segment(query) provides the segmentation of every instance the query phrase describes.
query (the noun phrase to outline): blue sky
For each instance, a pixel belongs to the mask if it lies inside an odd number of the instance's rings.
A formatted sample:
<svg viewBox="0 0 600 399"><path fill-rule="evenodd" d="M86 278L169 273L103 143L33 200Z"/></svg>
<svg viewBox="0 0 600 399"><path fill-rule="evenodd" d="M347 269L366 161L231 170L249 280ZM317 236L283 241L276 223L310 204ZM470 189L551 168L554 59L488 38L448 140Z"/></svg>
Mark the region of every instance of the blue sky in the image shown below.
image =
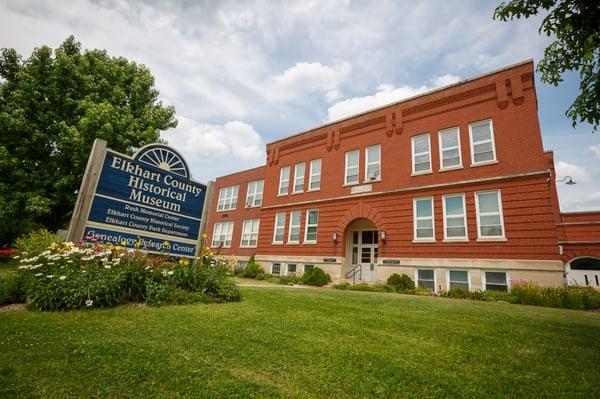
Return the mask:
<svg viewBox="0 0 600 399"><path fill-rule="evenodd" d="M71 33L87 48L104 48L112 55L125 57L148 66L154 75L164 103L175 105L180 126L162 135L186 157L197 180L201 181L265 163L264 143L358 112L531 58L537 63L550 39L537 34L541 17L504 23L492 20L495 1L308 1L270 2L264 1L174 2L80 1L0 1L0 47L12 47L27 56L39 45L57 46ZM540 119L545 147L554 151L559 176L570 175L578 182L575 186L558 185L562 210L600 209L600 134L593 135L590 125L580 125L574 130L564 113L578 90L578 74L569 73L559 88L542 84L536 76Z"/></svg>

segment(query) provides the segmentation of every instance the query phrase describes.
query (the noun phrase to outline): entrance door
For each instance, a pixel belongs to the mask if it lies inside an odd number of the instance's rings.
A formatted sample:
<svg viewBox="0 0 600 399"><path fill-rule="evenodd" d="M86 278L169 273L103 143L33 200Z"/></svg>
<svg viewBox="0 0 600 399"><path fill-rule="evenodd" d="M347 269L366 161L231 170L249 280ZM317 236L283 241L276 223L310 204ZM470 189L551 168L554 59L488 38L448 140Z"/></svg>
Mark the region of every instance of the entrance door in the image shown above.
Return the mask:
<svg viewBox="0 0 600 399"><path fill-rule="evenodd" d="M352 250L352 266L360 266L360 273L356 276L363 281L377 281L376 268L378 253L378 235L376 230L353 231Z"/></svg>

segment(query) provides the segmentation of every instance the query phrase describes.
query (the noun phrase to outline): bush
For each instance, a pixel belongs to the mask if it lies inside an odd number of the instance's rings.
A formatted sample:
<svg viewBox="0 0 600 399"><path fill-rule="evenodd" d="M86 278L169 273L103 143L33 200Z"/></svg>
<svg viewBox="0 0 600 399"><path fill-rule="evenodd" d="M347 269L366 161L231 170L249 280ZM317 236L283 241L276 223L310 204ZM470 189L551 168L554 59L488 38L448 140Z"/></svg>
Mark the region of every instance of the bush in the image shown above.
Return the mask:
<svg viewBox="0 0 600 399"><path fill-rule="evenodd" d="M5 274L0 274L0 306L16 303L24 303L26 298L26 292L28 280L25 275L14 273L9 273Z"/></svg>
<svg viewBox="0 0 600 399"><path fill-rule="evenodd" d="M252 256L249 260L246 267L241 275L242 277L255 279L259 273L265 274L264 273L265 271L261 265L255 262L254 256Z"/></svg>
<svg viewBox="0 0 600 399"><path fill-rule="evenodd" d="M29 256L34 256L39 254L48 249L52 244L60 244L63 240L59 237L45 229L39 229L31 232L16 239L14 245L14 249L23 254Z"/></svg>
<svg viewBox="0 0 600 399"><path fill-rule="evenodd" d="M294 275L289 275L285 276L279 276L278 281L279 284L290 285L298 284L302 283L302 278L298 276Z"/></svg>
<svg viewBox="0 0 600 399"><path fill-rule="evenodd" d="M449 291L444 294L445 297L461 299L465 299L470 298L470 294L471 294L468 289L460 288L451 288Z"/></svg>
<svg viewBox="0 0 600 399"><path fill-rule="evenodd" d="M323 286L331 282L331 278L329 274L325 273L322 269L318 267L314 267L314 268L307 270L302 276L301 280L303 285L319 286Z"/></svg>
<svg viewBox="0 0 600 399"><path fill-rule="evenodd" d="M394 273L387 279L387 284L396 288L397 291L402 292L415 289L415 285L414 282L408 275L404 274L401 275Z"/></svg>
<svg viewBox="0 0 600 399"><path fill-rule="evenodd" d="M44 251L37 256L22 259L17 275L24 280L21 286L26 288L22 290L30 307L39 310L60 310L113 307L128 302L146 302L153 305L205 302L224 302L240 300L240 293L238 288L229 277L227 265L217 260L204 256L202 261L189 266L189 260L183 259L178 262L163 256L144 255L140 252L131 253L100 245L92 247L79 248L67 243L62 245L55 245L53 250Z"/></svg>

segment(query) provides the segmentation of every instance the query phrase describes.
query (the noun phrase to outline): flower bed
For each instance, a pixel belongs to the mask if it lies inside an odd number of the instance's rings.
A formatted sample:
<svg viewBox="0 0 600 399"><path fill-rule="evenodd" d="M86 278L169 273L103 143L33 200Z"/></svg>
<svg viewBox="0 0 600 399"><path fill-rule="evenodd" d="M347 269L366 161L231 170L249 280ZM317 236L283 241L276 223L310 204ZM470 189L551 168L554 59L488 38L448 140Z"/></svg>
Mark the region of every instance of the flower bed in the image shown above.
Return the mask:
<svg viewBox="0 0 600 399"><path fill-rule="evenodd" d="M166 256L147 255L139 251L132 251L118 246L98 244L91 246L78 246L71 243L53 243L50 248L34 256L22 256L17 274L2 277L13 282L0 283L0 287L8 287L0 290L0 304L13 303L23 298L30 308L38 310L60 310L113 307L127 302L137 302L157 305L203 302L207 303L240 301L240 293L237 287L229 277L227 265L206 251L200 259L194 262L184 258L178 259Z"/></svg>

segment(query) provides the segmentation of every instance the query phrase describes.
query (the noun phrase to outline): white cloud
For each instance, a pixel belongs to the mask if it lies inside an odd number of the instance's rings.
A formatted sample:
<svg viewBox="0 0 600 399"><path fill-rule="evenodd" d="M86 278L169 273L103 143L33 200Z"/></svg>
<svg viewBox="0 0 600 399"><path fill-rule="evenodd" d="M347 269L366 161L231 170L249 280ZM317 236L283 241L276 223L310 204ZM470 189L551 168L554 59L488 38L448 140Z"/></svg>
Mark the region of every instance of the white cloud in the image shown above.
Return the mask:
<svg viewBox="0 0 600 399"><path fill-rule="evenodd" d="M592 192L592 193L581 196L570 198L568 197L561 202L561 207L563 211L581 211L600 210L600 192Z"/></svg>
<svg viewBox="0 0 600 399"><path fill-rule="evenodd" d="M161 137L181 153L189 164L196 179L207 180L212 179L216 176L264 164L265 160L265 144L263 139L253 126L247 123L235 120L219 125L202 124L184 116L178 116L179 123L177 128L163 133Z"/></svg>
<svg viewBox="0 0 600 399"><path fill-rule="evenodd" d="M311 92L320 92L325 93L327 99L337 96L339 97L338 87L346 80L352 69L351 64L345 61L340 61L331 66L324 65L318 62L299 62L282 73L272 78L268 95L273 96L279 99L293 99Z"/></svg>
<svg viewBox="0 0 600 399"><path fill-rule="evenodd" d="M593 145L588 148L594 153L594 155L598 158L600 158L600 144L596 144L598 145Z"/></svg>
<svg viewBox="0 0 600 399"><path fill-rule="evenodd" d="M567 176L571 176L576 183L588 183L592 181L592 178L588 171L583 167L564 161L559 161L555 164L556 174L559 180Z"/></svg>
<svg viewBox="0 0 600 399"><path fill-rule="evenodd" d="M338 102L329 107L328 112L328 121L335 121L347 117L375 108L417 95L436 88L458 82L460 78L454 75L448 74L441 76L430 79L431 85L423 85L416 87L406 85L398 87L387 84L378 85L375 94L350 98Z"/></svg>

